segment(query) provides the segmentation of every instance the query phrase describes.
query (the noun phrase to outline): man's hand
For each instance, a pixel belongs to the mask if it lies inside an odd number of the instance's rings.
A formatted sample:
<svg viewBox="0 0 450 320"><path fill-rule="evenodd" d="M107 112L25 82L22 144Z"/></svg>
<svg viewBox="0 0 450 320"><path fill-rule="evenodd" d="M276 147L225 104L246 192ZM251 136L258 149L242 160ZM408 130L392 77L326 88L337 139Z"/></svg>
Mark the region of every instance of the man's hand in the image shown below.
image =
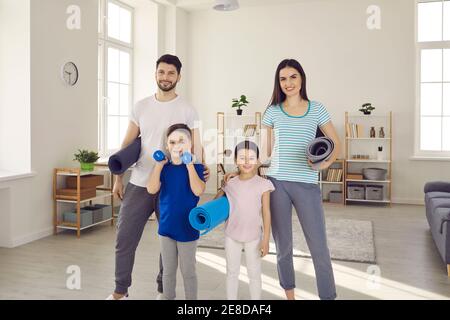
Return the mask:
<svg viewBox="0 0 450 320"><path fill-rule="evenodd" d="M205 164L204 163L204 168L203 175L206 183L209 180L210 176L210 171L209 167Z"/></svg>
<svg viewBox="0 0 450 320"><path fill-rule="evenodd" d="M227 184L229 180L239 175L239 173L235 172L231 172L233 173L228 173L224 175L222 186L223 187Z"/></svg>
<svg viewBox="0 0 450 320"><path fill-rule="evenodd" d="M116 178L113 188L113 195L118 197L121 200L123 200L123 189L124 189L122 180L118 178Z"/></svg>

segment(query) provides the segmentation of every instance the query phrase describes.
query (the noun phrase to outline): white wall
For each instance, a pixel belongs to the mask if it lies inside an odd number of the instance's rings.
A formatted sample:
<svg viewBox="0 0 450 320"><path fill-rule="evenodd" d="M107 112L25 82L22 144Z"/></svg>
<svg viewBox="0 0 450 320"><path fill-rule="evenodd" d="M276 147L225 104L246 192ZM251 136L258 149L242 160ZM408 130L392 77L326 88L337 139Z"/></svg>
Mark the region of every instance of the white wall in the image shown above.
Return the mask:
<svg viewBox="0 0 450 320"><path fill-rule="evenodd" d="M0 0L0 125L0 171L2 170L18 173L29 172L31 163L30 152L30 18L30 0Z"/></svg>
<svg viewBox="0 0 450 320"><path fill-rule="evenodd" d="M1 221L9 225L9 230L1 230L7 237L1 236L0 246L12 247L52 234L52 176L53 168L78 165L71 160L78 148L97 150L97 1L85 0L41 0L29 2L28 19L17 12L7 11L6 15L17 14L17 23L21 24L17 45L14 39L8 38L6 45L11 46L23 45L24 37L28 36L31 55L17 55L18 62L14 65L29 65L29 71L19 69L21 75L29 80L14 84L16 99L25 105L24 97L31 97L31 127L29 122L27 130L31 130L31 170L35 172L35 177L0 182L1 193L0 198L5 201L0 208L2 212ZM69 60L77 64L80 74L79 82L73 87L65 86L60 77L61 66ZM70 31L66 27L66 10L69 5L78 5L81 9L81 30ZM21 129L21 119L16 119L23 114L22 112L7 113L2 119L17 129L2 137L15 141L16 131ZM1 76L8 78L14 77L14 70L1 68ZM6 30L17 26L15 21L9 21ZM17 156L13 160L22 161L21 157ZM0 88L5 89L3 81ZM19 1L24 5L25 1Z"/></svg>
<svg viewBox="0 0 450 320"><path fill-rule="evenodd" d="M189 39L188 31L189 17L189 13L182 9L170 4L163 5L159 3L158 7L159 29L158 33L160 36L158 43L159 48L158 49L159 55L158 57L164 54L172 54L178 56L183 65L181 73L182 77L181 81L177 86L177 93L183 96L188 96L188 80L187 76L189 73L188 55Z"/></svg>
<svg viewBox="0 0 450 320"><path fill-rule="evenodd" d="M133 76L134 92L133 97L135 102L147 97L156 91L155 75L155 64L158 58L158 5L148 0L126 0L125 2L134 8L134 59Z"/></svg>
<svg viewBox="0 0 450 320"><path fill-rule="evenodd" d="M326 105L342 138L344 137L344 111L357 111L357 107L368 100L376 106L378 112L385 112L390 110L394 111L393 196L395 201L421 203L423 198L423 186L426 181L438 179L450 180L450 162L424 162L408 160L413 152L413 137L415 81L414 0L380 0L375 3L380 6L382 15L382 30L371 31L366 28L366 8L374 2L367 0L345 0L335 1L319 0L275 6L260 6L244 7L234 12L217 12L213 10L194 11L189 14L189 40L188 63L192 71L188 76L188 97L200 112L204 124L214 127L216 123L215 116L217 111L233 112L229 107L231 99L241 94L247 94L251 103L245 112L264 111L272 93L275 69L282 59L291 57L300 60L307 74L309 98L322 102ZM213 176L209 185L213 187L215 180Z"/></svg>

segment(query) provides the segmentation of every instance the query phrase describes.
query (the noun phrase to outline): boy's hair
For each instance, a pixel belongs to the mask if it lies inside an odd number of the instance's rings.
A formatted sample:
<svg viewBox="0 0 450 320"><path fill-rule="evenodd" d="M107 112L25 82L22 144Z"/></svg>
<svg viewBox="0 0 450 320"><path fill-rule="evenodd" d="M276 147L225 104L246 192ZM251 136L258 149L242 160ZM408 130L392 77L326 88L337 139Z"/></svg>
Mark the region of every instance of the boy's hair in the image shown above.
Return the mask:
<svg viewBox="0 0 450 320"><path fill-rule="evenodd" d="M166 138L168 138L170 134L177 130L183 130L187 131L190 139L192 139L191 130L187 125L182 123L180 123L172 125L167 129Z"/></svg>
<svg viewBox="0 0 450 320"><path fill-rule="evenodd" d="M237 159L237 155L240 150L244 149L248 150L252 150L256 153L257 157L258 160L259 158L259 150L257 145L253 142L248 140L245 140L236 145L234 155L235 162Z"/></svg>
<svg viewBox="0 0 450 320"><path fill-rule="evenodd" d="M165 54L158 59L156 65L156 67L157 69L160 63L164 63L172 65L174 65L176 68L179 75L182 67L182 64L178 57L173 55L167 54Z"/></svg>

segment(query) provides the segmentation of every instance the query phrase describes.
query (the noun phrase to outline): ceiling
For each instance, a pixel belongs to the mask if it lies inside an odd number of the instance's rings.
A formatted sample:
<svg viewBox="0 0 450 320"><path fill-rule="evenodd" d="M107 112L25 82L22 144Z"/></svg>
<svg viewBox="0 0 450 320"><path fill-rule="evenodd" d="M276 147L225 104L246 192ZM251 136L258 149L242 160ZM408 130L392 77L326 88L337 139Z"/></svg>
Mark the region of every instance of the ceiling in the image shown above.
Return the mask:
<svg viewBox="0 0 450 320"><path fill-rule="evenodd" d="M215 1L213 0L154 0L157 2L165 4L171 4L183 9L187 11L194 11L211 9ZM261 6L268 5L273 5L288 4L304 2L312 1L314 0L238 0L241 7Z"/></svg>

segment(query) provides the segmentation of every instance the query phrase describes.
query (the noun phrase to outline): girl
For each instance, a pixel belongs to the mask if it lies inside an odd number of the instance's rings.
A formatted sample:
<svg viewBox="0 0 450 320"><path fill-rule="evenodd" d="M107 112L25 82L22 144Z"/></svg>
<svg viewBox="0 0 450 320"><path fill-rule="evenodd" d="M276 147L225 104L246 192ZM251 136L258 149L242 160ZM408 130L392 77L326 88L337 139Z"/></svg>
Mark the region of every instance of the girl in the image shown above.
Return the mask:
<svg viewBox="0 0 450 320"><path fill-rule="evenodd" d="M184 124L176 124L169 127L167 131L167 150L171 160L165 159L156 164L150 176L147 186L147 191L151 194L155 194L160 190L159 201L160 218L158 232L160 241L163 269L163 299L171 300L175 299L176 277L179 258L181 271L184 280L185 298L191 300L197 300L197 279L195 267L196 261L195 256L199 232L191 227L188 217L190 210L197 206L200 195L205 191L205 184L203 174L203 165L190 163L184 164L181 157L183 153L191 151L191 130Z"/></svg>
<svg viewBox="0 0 450 320"><path fill-rule="evenodd" d="M274 190L273 183L257 175L259 152L258 147L253 142L243 141L236 146L234 155L239 171L239 175L230 180L215 197L217 198L226 194L230 204L230 214L225 226L225 244L227 271L227 299L236 300L238 296L238 292L241 254L243 247L245 250L248 276L250 280L249 284L251 300L261 300L261 258L269 252L270 226L270 192ZM261 217L261 206L262 208L262 220Z"/></svg>

